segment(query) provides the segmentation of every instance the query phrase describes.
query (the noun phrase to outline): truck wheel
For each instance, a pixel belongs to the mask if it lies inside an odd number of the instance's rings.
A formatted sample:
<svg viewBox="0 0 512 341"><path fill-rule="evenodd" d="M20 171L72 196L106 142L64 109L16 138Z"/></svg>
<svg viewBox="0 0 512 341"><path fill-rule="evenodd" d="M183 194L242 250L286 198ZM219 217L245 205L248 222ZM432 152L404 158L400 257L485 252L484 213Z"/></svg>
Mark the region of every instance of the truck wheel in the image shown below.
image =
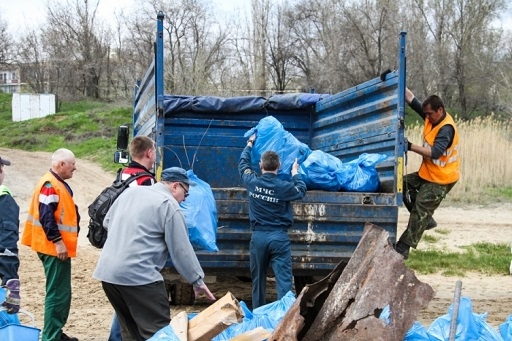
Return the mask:
<svg viewBox="0 0 512 341"><path fill-rule="evenodd" d="M185 283L172 283L170 286L170 292L171 304L176 306L179 305L193 305L195 298L193 287L191 284Z"/></svg>

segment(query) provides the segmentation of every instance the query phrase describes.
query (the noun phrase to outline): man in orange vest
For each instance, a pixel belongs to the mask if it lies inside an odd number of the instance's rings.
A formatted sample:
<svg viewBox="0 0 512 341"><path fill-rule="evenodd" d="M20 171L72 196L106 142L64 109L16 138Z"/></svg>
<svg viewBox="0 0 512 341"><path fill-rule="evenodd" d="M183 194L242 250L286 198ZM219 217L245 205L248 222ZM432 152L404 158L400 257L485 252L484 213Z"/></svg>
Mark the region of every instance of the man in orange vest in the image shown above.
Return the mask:
<svg viewBox="0 0 512 341"><path fill-rule="evenodd" d="M419 171L406 175L403 180L404 196L404 203L410 214L407 228L401 236L394 249L406 259L409 255L410 247L416 248L425 230L436 225L432 218L434 212L459 179L460 173L459 136L454 120L445 110L444 104L440 97L431 94L422 104L410 90L406 88L405 99L409 106L419 114L424 120L423 141L422 145L417 145L407 142L407 149L424 157Z"/></svg>
<svg viewBox="0 0 512 341"><path fill-rule="evenodd" d="M77 338L67 336L62 330L68 319L71 303L71 258L76 256L80 217L73 199L73 192L65 180L72 178L73 173L76 169L74 153L67 149L61 148L54 152L51 161L51 169L39 181L34 191L21 241L23 245L29 246L35 251L42 262L46 278L46 287L44 321L42 336L42 341L59 341L63 340L78 341Z"/></svg>

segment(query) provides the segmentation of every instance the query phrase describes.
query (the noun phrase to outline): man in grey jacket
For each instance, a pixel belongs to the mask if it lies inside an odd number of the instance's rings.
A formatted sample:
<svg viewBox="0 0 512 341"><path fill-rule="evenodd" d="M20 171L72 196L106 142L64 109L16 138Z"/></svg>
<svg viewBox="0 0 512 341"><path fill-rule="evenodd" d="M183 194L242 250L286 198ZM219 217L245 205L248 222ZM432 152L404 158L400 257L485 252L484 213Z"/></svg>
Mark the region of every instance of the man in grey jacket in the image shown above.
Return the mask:
<svg viewBox="0 0 512 341"><path fill-rule="evenodd" d="M184 217L179 205L188 195L189 186L195 185L188 177L184 168L172 167L164 170L161 175L161 181L153 186L142 186L130 188L123 192L110 209L105 218L104 225L108 230L108 237L92 277L102 281L102 286L118 317L121 327L123 340L146 340L153 336L156 332L170 323L170 313L167 295L161 271L165 264L169 254L174 267L193 286L197 298L201 293L212 301L216 299L203 281L204 273L190 242Z"/></svg>

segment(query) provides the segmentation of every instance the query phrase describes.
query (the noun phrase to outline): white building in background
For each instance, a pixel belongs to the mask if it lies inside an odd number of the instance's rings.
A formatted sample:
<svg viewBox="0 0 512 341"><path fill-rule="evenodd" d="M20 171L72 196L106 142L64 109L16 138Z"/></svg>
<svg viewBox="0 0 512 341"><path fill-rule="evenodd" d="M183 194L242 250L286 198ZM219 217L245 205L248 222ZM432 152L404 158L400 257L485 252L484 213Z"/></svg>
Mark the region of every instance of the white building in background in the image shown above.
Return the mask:
<svg viewBox="0 0 512 341"><path fill-rule="evenodd" d="M22 84L20 80L20 69L18 68L11 69L11 68L5 69L0 69L0 92L8 93L12 93L21 92L21 88Z"/></svg>
<svg viewBox="0 0 512 341"><path fill-rule="evenodd" d="M16 122L35 118L39 118L54 114L56 113L55 95L51 94L26 94L14 93L12 99L12 120Z"/></svg>

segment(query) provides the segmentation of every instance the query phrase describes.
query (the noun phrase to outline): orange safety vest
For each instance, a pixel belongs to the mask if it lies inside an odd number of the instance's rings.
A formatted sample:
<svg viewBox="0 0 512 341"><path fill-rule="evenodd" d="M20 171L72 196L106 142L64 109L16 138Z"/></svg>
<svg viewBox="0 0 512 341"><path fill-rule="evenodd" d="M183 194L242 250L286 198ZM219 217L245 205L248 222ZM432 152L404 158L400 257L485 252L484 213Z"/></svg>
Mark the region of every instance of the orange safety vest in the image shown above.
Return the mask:
<svg viewBox="0 0 512 341"><path fill-rule="evenodd" d="M69 257L75 257L76 255L78 236L78 223L77 210L73 199L65 185L50 172L47 172L38 183L33 194L21 241L23 245L29 246L35 251L48 255L57 256L56 249L54 243L48 240L41 224L39 213L39 199L41 188L46 182L50 182L60 198L54 214L62 239L67 249Z"/></svg>
<svg viewBox="0 0 512 341"><path fill-rule="evenodd" d="M459 143L459 135L452 117L447 113L445 118L437 126L433 127L431 122L427 119L425 123L423 135L423 147L431 147L434 145L434 141L440 129L446 125L451 125L454 129L454 135L452 143L444 153L437 159L429 159L424 157L418 173L422 179L435 183L444 185L456 182L460 177L460 156L458 151Z"/></svg>

